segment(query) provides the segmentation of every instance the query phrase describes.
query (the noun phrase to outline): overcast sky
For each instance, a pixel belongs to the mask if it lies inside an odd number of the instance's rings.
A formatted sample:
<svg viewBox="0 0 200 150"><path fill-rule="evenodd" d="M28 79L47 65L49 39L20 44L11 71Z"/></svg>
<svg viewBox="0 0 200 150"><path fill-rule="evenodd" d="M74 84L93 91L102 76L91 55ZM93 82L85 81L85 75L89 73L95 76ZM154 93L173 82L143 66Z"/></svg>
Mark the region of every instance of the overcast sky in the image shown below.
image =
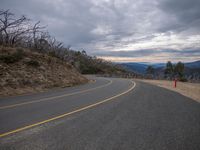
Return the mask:
<svg viewBox="0 0 200 150"><path fill-rule="evenodd" d="M126 62L134 61L143 62L166 62L168 59L174 62L181 61L191 61L200 60L200 0L0 0L0 9L8 9L17 15L21 15L23 14L35 21L40 20L44 25L48 25L48 29L51 34L66 45L71 45L73 49L82 50L80 49L85 49L88 54L98 56L108 60Z"/></svg>

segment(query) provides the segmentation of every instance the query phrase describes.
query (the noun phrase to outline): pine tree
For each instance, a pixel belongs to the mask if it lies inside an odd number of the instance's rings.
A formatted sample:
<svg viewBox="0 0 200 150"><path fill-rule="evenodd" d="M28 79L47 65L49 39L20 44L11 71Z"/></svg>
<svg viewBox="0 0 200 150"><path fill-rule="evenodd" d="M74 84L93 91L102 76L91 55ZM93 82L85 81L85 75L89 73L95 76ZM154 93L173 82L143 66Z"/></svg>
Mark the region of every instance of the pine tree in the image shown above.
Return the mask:
<svg viewBox="0 0 200 150"><path fill-rule="evenodd" d="M172 63L170 62L172 61L168 61L166 65L165 72L165 78L169 77L171 80L173 78L174 72L174 67Z"/></svg>

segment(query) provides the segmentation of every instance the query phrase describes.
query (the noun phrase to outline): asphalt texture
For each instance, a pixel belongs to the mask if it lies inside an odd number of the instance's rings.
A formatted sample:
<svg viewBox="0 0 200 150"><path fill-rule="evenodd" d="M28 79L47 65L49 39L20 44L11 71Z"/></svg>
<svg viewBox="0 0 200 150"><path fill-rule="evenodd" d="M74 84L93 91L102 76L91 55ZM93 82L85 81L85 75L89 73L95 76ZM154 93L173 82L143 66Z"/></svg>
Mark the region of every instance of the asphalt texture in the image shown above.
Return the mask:
<svg viewBox="0 0 200 150"><path fill-rule="evenodd" d="M95 104L115 96L119 95L111 100L96 106L72 114L64 117L41 124L15 133L0 137L0 149L3 150L89 150L177 150L200 150L200 103L194 101L177 93L152 85L140 82L136 82L136 86L130 91L121 96L119 94L129 90L134 85L130 79L104 78L92 77L97 81L83 85L70 88L59 89L41 93L14 97L0 98L0 135L46 120ZM70 95L71 92L75 94ZM26 103L31 101L33 103Z"/></svg>

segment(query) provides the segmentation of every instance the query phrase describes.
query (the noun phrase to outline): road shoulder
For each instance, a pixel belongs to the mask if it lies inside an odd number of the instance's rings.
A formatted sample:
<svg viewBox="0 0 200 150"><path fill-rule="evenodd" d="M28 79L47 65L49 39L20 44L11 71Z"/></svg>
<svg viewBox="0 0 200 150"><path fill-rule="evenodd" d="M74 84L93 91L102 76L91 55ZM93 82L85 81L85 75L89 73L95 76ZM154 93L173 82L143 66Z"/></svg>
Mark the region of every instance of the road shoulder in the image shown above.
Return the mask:
<svg viewBox="0 0 200 150"><path fill-rule="evenodd" d="M198 83L179 82L178 81L177 86L178 87L174 88L174 83L173 81L159 80L149 80L144 79L140 80L135 80L137 81L147 83L161 87L175 92L180 93L180 94L190 98L198 102L200 102L200 84Z"/></svg>

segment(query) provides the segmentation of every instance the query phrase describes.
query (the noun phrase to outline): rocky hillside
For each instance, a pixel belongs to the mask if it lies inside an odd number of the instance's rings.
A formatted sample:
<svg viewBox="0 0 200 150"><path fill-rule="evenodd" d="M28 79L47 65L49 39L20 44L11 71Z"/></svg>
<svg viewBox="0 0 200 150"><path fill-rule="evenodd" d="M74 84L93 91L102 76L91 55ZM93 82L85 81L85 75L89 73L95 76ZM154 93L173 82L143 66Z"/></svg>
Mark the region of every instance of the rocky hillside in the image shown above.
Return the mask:
<svg viewBox="0 0 200 150"><path fill-rule="evenodd" d="M76 70L73 66L58 58L50 56L51 55L39 53L28 49L18 48L14 48L0 47L0 96L20 94L30 92L43 91L50 88L57 87L66 87L84 83L86 83L88 80L79 73Z"/></svg>

